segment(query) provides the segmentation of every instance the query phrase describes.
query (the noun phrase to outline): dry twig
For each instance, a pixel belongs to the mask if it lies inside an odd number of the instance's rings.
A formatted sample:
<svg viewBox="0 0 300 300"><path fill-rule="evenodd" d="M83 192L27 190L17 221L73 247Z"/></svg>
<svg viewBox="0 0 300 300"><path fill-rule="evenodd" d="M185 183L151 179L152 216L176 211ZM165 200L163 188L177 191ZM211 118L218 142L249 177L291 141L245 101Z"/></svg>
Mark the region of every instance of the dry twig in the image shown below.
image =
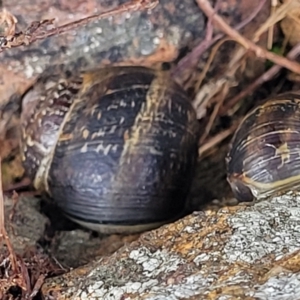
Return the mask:
<svg viewBox="0 0 300 300"><path fill-rule="evenodd" d="M217 118L220 108L222 105L224 101L230 87L226 82L226 85L225 83L221 92L218 96L219 99L218 99L213 111L209 118L209 120L205 128L205 130L203 134L200 139L200 144L202 144L205 140L209 134L212 127L216 118Z"/></svg>
<svg viewBox="0 0 300 300"><path fill-rule="evenodd" d="M224 140L228 137L233 134L236 129L238 125L238 122L235 122L231 127L227 129L222 131L209 139L202 145L201 146L198 151L200 159L203 159L205 155L206 152L213 148Z"/></svg>

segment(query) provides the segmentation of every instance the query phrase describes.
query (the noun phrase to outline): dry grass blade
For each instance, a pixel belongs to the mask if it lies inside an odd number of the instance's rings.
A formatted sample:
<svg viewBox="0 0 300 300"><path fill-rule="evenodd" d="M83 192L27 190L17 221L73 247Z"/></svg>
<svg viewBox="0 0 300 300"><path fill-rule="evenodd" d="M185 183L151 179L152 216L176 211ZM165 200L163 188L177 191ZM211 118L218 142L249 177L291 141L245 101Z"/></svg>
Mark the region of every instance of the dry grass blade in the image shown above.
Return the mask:
<svg viewBox="0 0 300 300"><path fill-rule="evenodd" d="M271 50L273 45L274 31L274 25L271 25L268 30L268 37L267 46L268 50ZM278 5L278 0L271 0L271 15L272 17L275 13Z"/></svg>

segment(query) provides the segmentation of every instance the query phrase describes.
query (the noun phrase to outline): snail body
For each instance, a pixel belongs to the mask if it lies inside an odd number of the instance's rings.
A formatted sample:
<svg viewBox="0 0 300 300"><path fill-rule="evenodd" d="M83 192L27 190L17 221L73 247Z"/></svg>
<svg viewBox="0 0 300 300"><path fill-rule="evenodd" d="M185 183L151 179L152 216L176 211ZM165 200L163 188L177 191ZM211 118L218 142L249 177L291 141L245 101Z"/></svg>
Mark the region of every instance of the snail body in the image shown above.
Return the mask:
<svg viewBox="0 0 300 300"><path fill-rule="evenodd" d="M240 124L233 137L227 157L227 167L228 179L235 197L242 202L262 199L292 190L297 190L300 186L300 93L294 92L279 95L275 98L267 100L265 103L256 107L247 114Z"/></svg>
<svg viewBox="0 0 300 300"><path fill-rule="evenodd" d="M21 120L22 135L21 148L24 167L28 175L33 181L35 188L49 194L68 217L88 228L103 232L137 232L156 227L176 217L182 213L191 182L197 157L198 125L195 112L184 90L169 78L165 73L142 67L111 67L65 76L53 76L46 79L41 78L23 97Z"/></svg>

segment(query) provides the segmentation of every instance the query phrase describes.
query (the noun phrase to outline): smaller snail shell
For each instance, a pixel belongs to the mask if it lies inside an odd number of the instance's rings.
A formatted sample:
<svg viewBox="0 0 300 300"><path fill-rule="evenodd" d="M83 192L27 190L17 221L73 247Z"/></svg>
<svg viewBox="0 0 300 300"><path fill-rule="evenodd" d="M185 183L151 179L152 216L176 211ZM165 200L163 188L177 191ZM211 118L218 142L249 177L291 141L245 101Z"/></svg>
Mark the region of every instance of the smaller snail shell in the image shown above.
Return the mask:
<svg viewBox="0 0 300 300"><path fill-rule="evenodd" d="M247 114L236 131L231 142L230 149L226 159L227 165L228 181L236 198L242 202L265 198L279 193L283 193L289 190L294 190L300 187L300 92L294 92L280 95L275 98L267 100L265 103L255 108Z"/></svg>

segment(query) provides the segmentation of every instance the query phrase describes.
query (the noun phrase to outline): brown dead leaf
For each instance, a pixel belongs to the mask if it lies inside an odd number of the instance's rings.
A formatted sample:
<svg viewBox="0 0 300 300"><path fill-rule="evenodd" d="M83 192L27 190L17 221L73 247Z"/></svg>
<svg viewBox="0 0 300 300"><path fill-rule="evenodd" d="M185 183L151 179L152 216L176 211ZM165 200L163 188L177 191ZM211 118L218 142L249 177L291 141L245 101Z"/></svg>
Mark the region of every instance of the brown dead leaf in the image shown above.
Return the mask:
<svg viewBox="0 0 300 300"><path fill-rule="evenodd" d="M286 42L287 42L292 46L294 46L300 42L300 2L297 0L290 1L294 3L295 3L294 7L287 12L287 14L280 24L282 30L285 36Z"/></svg>
<svg viewBox="0 0 300 300"><path fill-rule="evenodd" d="M22 163L20 155L19 155L14 158L14 159L10 161L6 161L2 162L2 181L3 189L5 190L14 183L17 179L21 178L24 174L24 170L22 166Z"/></svg>
<svg viewBox="0 0 300 300"><path fill-rule="evenodd" d="M18 22L15 16L5 9L3 9L0 13L0 33L2 36L9 37L13 36L15 33L15 29L17 21Z"/></svg>

